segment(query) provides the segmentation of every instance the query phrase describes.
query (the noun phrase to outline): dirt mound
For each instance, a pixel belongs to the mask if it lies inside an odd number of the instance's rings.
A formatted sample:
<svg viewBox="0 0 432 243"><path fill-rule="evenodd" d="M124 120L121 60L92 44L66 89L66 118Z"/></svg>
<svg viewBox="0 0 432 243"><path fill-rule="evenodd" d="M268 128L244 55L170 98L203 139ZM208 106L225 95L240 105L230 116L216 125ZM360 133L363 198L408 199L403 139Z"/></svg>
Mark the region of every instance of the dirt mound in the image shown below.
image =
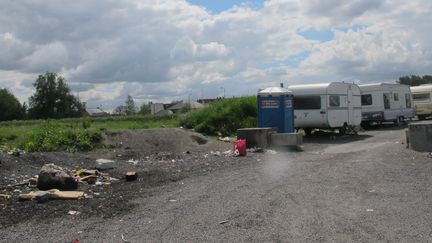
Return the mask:
<svg viewBox="0 0 432 243"><path fill-rule="evenodd" d="M202 152L206 151L227 149L227 144L213 139L209 139L199 133L195 133L184 129L176 128L162 128L158 129L148 129L127 131L115 133L109 133L107 136L107 143L111 144L118 145L123 149L136 151L142 154L149 154L165 152L176 154L187 152Z"/></svg>

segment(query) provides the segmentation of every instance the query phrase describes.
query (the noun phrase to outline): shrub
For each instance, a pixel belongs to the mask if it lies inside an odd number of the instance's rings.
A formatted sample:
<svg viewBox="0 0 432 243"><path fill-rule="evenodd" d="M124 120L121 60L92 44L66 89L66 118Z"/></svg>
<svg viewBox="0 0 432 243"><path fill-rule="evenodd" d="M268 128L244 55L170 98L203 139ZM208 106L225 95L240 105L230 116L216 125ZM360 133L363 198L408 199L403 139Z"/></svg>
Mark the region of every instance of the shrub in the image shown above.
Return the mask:
<svg viewBox="0 0 432 243"><path fill-rule="evenodd" d="M19 145L20 148L30 152L41 151L66 151L70 152L83 151L88 151L101 144L103 137L102 133L98 131L68 129L66 129L56 124L50 123L52 122L48 122L42 126L26 140L22 141Z"/></svg>
<svg viewBox="0 0 432 243"><path fill-rule="evenodd" d="M228 99L219 102L207 108L183 115L179 120L179 124L184 127L189 128L201 133L209 135L215 135L219 133L223 135L230 135L234 134L238 128L251 127L256 127L257 107L257 102L256 97L252 96L251 97L247 97Z"/></svg>

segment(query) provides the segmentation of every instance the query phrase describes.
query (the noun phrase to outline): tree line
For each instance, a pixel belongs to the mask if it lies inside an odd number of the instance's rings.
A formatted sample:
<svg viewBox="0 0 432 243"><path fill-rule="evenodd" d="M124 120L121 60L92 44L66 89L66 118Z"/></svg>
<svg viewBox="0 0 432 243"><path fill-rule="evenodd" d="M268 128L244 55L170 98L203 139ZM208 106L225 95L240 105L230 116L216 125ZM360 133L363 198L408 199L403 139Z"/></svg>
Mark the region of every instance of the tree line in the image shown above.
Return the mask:
<svg viewBox="0 0 432 243"><path fill-rule="evenodd" d="M6 88L0 89L0 121L26 119L43 119L52 118L56 119L74 117L79 117L84 114L86 106L86 102L81 102L78 98L71 94L71 91L67 84L66 79L56 73L48 72L43 75L39 75L33 85L35 88L35 93L29 99L28 107L26 103L21 104L15 96ZM138 110L132 97L129 94L124 105L126 115L143 114L141 115L150 114L150 108L148 104L143 104ZM398 83L414 86L432 83L432 75L418 76L414 74L409 76L404 76L399 78Z"/></svg>
<svg viewBox="0 0 432 243"><path fill-rule="evenodd" d="M55 73L48 72L43 75L39 75L33 85L35 88L35 92L29 99L28 107L25 101L22 105L15 96L6 88L0 89L0 121L28 119L46 119L51 118L55 119L75 117L81 117L85 113L86 103L81 101L72 94L65 78ZM131 96L128 97L125 103L127 115L140 114L150 114L150 107L146 104L142 105L138 111Z"/></svg>

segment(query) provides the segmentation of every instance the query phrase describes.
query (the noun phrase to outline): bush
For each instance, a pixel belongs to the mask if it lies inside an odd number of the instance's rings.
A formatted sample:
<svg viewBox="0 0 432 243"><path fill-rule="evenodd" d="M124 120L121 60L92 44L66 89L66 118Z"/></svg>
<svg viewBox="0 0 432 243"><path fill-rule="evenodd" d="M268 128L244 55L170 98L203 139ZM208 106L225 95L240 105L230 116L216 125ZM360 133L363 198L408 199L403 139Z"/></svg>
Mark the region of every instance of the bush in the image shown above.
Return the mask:
<svg viewBox="0 0 432 243"><path fill-rule="evenodd" d="M83 151L88 151L101 144L103 137L102 133L98 131L80 130L70 129L66 129L56 124L48 122L41 127L26 140L21 142L18 147L27 151L31 152L40 151L38 152L47 151L66 151L70 152Z"/></svg>
<svg viewBox="0 0 432 243"><path fill-rule="evenodd" d="M179 122L181 126L191 129L195 129L195 131L208 135L215 135L219 133L223 135L230 135L235 134L238 128L251 127L256 127L257 111L257 101L255 96L227 99L219 102L207 108L187 114L180 117Z"/></svg>

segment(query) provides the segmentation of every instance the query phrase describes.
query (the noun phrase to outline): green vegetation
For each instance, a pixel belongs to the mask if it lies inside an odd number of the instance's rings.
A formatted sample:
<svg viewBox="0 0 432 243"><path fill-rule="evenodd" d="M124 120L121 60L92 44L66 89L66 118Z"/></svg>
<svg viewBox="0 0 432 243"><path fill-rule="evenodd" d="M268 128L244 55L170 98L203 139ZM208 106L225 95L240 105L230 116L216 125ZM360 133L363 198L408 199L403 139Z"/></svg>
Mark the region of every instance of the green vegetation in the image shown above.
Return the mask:
<svg viewBox="0 0 432 243"><path fill-rule="evenodd" d="M11 148L15 147L29 151L86 151L102 145L104 133L108 131L115 131L132 129L155 128L163 126L168 127L173 127L177 126L177 116L170 115L164 116L157 116L148 115L144 116L128 116L114 117L84 118L72 118L56 120L38 120L10 121L0 122L0 144Z"/></svg>
<svg viewBox="0 0 432 243"><path fill-rule="evenodd" d="M37 89L34 95L29 98L29 108L28 112L30 118L37 119L75 117L81 117L85 109L85 104L80 102L79 100L70 93L70 89L66 83L67 81L62 77L54 73L47 72L45 75L39 75L33 86Z"/></svg>
<svg viewBox="0 0 432 243"><path fill-rule="evenodd" d="M401 77L399 78L399 82L400 84L404 84L412 86L418 86L424 84L431 84L432 82L432 76L430 75L419 76L415 75L410 75L412 76L407 76Z"/></svg>
<svg viewBox="0 0 432 243"><path fill-rule="evenodd" d="M19 119L23 119L25 116L25 105L21 105L16 97L6 89L0 89L0 121Z"/></svg>
<svg viewBox="0 0 432 243"><path fill-rule="evenodd" d="M189 113L181 116L179 120L181 126L188 128L193 128L198 132L209 135L215 135L219 133L223 135L230 135L234 134L238 128L249 127L256 127L257 107L257 100L255 96L251 96L249 97L227 99L217 103L205 109Z"/></svg>

